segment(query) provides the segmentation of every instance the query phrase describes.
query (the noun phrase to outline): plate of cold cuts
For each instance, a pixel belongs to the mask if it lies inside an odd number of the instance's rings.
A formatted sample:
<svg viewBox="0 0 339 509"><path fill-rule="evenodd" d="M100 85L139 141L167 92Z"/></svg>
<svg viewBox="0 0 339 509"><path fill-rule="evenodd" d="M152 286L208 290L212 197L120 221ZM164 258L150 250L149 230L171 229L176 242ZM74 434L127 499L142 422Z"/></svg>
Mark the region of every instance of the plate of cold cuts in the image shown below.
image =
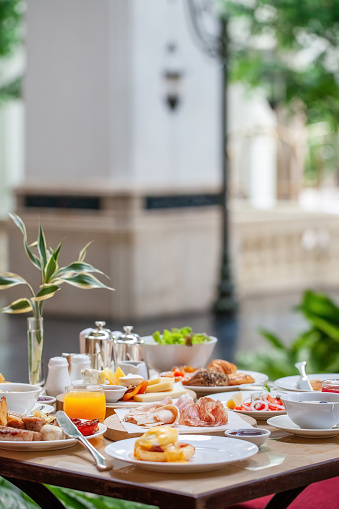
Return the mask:
<svg viewBox="0 0 339 509"><path fill-rule="evenodd" d="M138 408L126 409L116 409L116 413L121 423L127 432L133 434L139 433L141 434L151 427L162 426L170 426L178 429L179 434L196 433L219 433L231 428L246 427L252 427L242 419L240 415L227 411L224 404L220 401L205 397L199 398L195 404L191 398L184 395L175 402L168 398L162 402L151 403Z"/></svg>

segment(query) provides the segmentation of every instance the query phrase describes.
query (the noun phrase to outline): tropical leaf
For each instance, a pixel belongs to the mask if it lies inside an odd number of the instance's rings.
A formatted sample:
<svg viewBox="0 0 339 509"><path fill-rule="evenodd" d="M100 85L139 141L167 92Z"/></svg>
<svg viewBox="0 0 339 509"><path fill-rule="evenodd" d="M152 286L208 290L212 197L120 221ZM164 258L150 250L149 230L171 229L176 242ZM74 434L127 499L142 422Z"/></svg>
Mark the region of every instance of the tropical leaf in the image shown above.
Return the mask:
<svg viewBox="0 0 339 509"><path fill-rule="evenodd" d="M93 241L91 241L85 245L80 252L79 255L78 261L84 261L88 247L92 244Z"/></svg>
<svg viewBox="0 0 339 509"><path fill-rule="evenodd" d="M86 274L79 274L72 276L59 278L64 282L73 286L85 289L103 288L108 289L114 291L114 289L107 286L101 282L96 278L92 275Z"/></svg>
<svg viewBox="0 0 339 509"><path fill-rule="evenodd" d="M29 312L33 310L32 304L31 304L30 300L26 298L22 298L12 302L10 305L5 307L0 310L2 313L6 313L17 314Z"/></svg>
<svg viewBox="0 0 339 509"><path fill-rule="evenodd" d="M315 315L323 318L337 324L339 327L339 307L326 295L322 294L318 294L309 290L304 293L299 309L299 310L304 313L306 317Z"/></svg>
<svg viewBox="0 0 339 509"><path fill-rule="evenodd" d="M61 268L56 272L54 276L56 278L64 276L62 275L66 275L69 273L89 273L93 272L105 275L103 272L95 268L91 265L87 263L77 261L72 263L67 266Z"/></svg>
<svg viewBox="0 0 339 509"><path fill-rule="evenodd" d="M315 327L322 331L327 335L337 342L339 343L339 326L336 325L327 320L326 319L307 312L304 312L305 316L310 320Z"/></svg>
<svg viewBox="0 0 339 509"><path fill-rule="evenodd" d="M264 329L259 329L259 331L258 332L268 340L273 346L282 350L285 350L286 348L283 342L274 334Z"/></svg>
<svg viewBox="0 0 339 509"><path fill-rule="evenodd" d="M28 244L27 239L27 234L25 225L21 219L20 217L15 214L9 213L10 216L16 225L21 231L24 237L24 246L26 253L28 257L36 268L41 269L41 264L39 259L31 250Z"/></svg>
<svg viewBox="0 0 339 509"><path fill-rule="evenodd" d="M44 273L47 262L47 250L46 241L43 229L41 225L42 224L39 224L38 243L38 250L40 255L42 272Z"/></svg>
<svg viewBox="0 0 339 509"><path fill-rule="evenodd" d="M43 228L39 223L38 238L32 245L37 248L39 254L39 258L33 254L27 240L27 233L25 225L21 218L15 214L9 213L10 216L23 235L24 239L24 246L26 253L34 266L40 270L41 274L41 282L39 291L35 293L32 287L25 279L18 275L10 272L5 272L0 275L0 290L10 288L22 284L27 285L32 295L31 299L23 298L16 301L0 310L0 312L7 313L25 313L29 311L34 311L34 316L42 316L44 301L52 297L60 289L59 286L64 283L77 287L85 289L102 288L114 291L90 273L96 273L106 277L109 277L91 264L83 262L90 242L79 252L79 260L75 261L64 267L59 268L58 261L62 243L60 242L56 249L48 248Z"/></svg>
<svg viewBox="0 0 339 509"><path fill-rule="evenodd" d="M37 302L43 301L48 299L54 296L56 292L61 289L58 286L54 285L43 285L41 289L36 295L36 296L32 298L32 301Z"/></svg>
<svg viewBox="0 0 339 509"><path fill-rule="evenodd" d="M13 287L22 284L28 285L27 281L25 279L18 275L10 272L6 272L1 274L0 275L0 290L1 290Z"/></svg>

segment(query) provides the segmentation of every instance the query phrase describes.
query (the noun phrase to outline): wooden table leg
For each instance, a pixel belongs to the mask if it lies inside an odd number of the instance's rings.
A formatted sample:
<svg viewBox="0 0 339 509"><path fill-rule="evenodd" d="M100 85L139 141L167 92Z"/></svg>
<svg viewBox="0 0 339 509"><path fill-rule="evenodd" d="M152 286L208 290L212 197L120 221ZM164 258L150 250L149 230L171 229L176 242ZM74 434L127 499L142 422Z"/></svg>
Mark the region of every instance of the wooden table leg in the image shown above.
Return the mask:
<svg viewBox="0 0 339 509"><path fill-rule="evenodd" d="M302 487L293 489L282 492L275 494L265 507L265 509L286 509L297 497L307 486Z"/></svg>
<svg viewBox="0 0 339 509"><path fill-rule="evenodd" d="M2 477L14 485L26 494L43 509L65 509L65 507L60 501L47 487L42 484L3 476Z"/></svg>

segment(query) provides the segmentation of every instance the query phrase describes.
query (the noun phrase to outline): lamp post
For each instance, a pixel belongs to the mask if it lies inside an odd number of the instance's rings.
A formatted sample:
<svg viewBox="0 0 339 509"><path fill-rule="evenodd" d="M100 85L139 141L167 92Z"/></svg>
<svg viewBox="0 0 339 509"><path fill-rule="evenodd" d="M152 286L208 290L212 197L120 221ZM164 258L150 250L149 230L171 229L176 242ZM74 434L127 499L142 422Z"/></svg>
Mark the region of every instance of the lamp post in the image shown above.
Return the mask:
<svg viewBox="0 0 339 509"><path fill-rule="evenodd" d="M215 11L215 4L214 0L187 0L187 4L190 21L194 36L201 50L211 57L217 59L220 65L221 73L222 90L221 111L221 139L222 161L221 169L222 175L221 207L222 213L222 230L221 234L222 246L220 276L217 292L217 297L212 310L217 314L224 315L234 315L237 309L237 304L233 282L230 257L229 234L228 189L228 166L227 143L227 114L226 110L227 104L228 52L228 42L227 19L224 17L218 17Z"/></svg>

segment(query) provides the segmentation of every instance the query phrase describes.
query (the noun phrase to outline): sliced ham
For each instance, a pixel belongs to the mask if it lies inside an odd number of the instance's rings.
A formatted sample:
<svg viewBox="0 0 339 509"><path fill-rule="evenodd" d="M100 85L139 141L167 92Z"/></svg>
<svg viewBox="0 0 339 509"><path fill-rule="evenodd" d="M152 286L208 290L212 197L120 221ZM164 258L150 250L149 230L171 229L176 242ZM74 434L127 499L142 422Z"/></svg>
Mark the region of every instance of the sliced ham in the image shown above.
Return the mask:
<svg viewBox="0 0 339 509"><path fill-rule="evenodd" d="M177 422L179 418L179 410L175 405L171 404L157 406L159 405L153 405L153 408L141 411L142 406L137 409L131 409L128 414L125 415L123 421L132 423L140 426L149 427L165 425L170 426L174 426ZM144 405L143 407L148 407L148 405Z"/></svg>
<svg viewBox="0 0 339 509"><path fill-rule="evenodd" d="M189 404L193 403L193 399L186 394L183 394L183 395L179 397L175 404L178 408L180 412Z"/></svg>
<svg viewBox="0 0 339 509"><path fill-rule="evenodd" d="M181 412L178 423L179 425L194 426L219 426L228 423L228 415L226 410L221 401L206 397L198 399L197 403L192 403L185 406Z"/></svg>

